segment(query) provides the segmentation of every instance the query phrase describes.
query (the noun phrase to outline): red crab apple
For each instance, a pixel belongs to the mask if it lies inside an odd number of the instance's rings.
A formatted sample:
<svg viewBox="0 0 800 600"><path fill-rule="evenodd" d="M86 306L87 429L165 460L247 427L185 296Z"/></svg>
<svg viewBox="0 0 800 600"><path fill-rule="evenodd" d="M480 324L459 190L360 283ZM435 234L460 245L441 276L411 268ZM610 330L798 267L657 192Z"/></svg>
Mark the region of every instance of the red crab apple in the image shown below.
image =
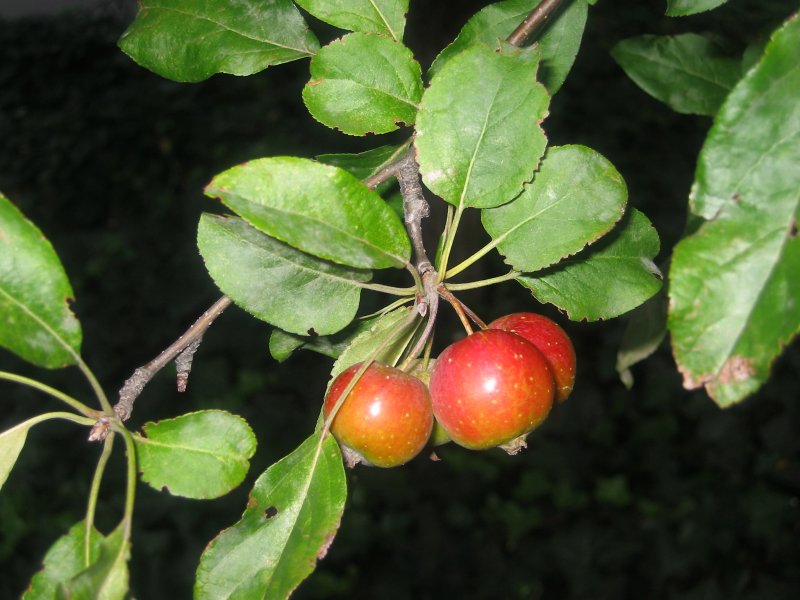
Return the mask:
<svg viewBox="0 0 800 600"><path fill-rule="evenodd" d="M380 467L392 467L406 463L418 454L425 446L431 434L433 419L430 397L427 387L418 379L400 370L375 361L365 371L342 404L331 425L331 433L345 449L345 457L350 466L360 462ZM331 385L324 401L324 415L328 416L363 363L358 363L343 371Z"/></svg>
<svg viewBox="0 0 800 600"><path fill-rule="evenodd" d="M556 400L561 403L569 396L574 386L576 366L576 358L573 346L570 339L562 328L547 317L532 313L515 313L497 319L488 325L490 329L498 329L513 332L523 337L535 346L544 355L553 374L556 385Z"/></svg>
<svg viewBox="0 0 800 600"><path fill-rule="evenodd" d="M547 417L554 399L554 380L544 357L533 345L519 335L497 329L487 329L472 334L446 348L436 361L429 384L434 415L439 423L455 443L471 449L482 449L498 446L513 454L526 445L523 438Z"/></svg>

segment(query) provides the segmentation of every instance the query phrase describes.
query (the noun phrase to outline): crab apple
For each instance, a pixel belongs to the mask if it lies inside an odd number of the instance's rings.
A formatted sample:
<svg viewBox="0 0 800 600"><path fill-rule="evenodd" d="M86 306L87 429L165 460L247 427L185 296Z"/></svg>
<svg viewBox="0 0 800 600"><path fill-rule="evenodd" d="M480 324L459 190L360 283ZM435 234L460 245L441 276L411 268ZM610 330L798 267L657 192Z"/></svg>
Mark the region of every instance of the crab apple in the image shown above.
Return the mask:
<svg viewBox="0 0 800 600"><path fill-rule="evenodd" d="M432 407L427 387L418 379L400 370L374 361L364 372L340 407L332 422L331 432L340 444L345 447L349 466L360 462L380 467L392 467L406 463L418 454L425 446L431 434L433 423ZM341 373L330 386L324 402L324 416L328 416L363 363L357 363Z"/></svg>
<svg viewBox="0 0 800 600"><path fill-rule="evenodd" d="M574 385L576 368L576 358L573 346L570 339L564 330L552 320L542 315L531 313L515 313L497 319L489 324L489 328L510 331L523 337L535 346L544 355L553 374L556 385L556 401L563 402L571 393Z"/></svg>
<svg viewBox="0 0 800 600"><path fill-rule="evenodd" d="M432 372L429 386L434 416L453 441L462 446L473 449L483 449L500 445L511 454L524 447L524 437L546 418L553 403L555 386L553 377L544 357L533 345L519 335L497 329L487 329L472 334L446 348L438 358Z"/></svg>

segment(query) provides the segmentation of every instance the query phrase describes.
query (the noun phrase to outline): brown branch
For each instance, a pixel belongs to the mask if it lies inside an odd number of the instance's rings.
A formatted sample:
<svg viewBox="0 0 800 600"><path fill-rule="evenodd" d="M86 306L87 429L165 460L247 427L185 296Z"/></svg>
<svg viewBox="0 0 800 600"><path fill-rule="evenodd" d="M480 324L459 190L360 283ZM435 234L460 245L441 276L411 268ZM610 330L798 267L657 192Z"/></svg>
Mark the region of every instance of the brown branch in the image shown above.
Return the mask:
<svg viewBox="0 0 800 600"><path fill-rule="evenodd" d="M197 319L187 331L154 359L145 365L136 369L120 390L119 399L114 408L115 412L123 422L130 417L135 400L140 395L147 383L172 360L176 359L178 371L177 379L178 391L184 391L188 380L193 356L199 346L204 334L217 317L233 303L229 297L223 296L208 309L202 316Z"/></svg>
<svg viewBox="0 0 800 600"><path fill-rule="evenodd" d="M523 46L528 39L542 27L558 9L565 0L543 0L540 4L536 6L520 25L507 37L507 42L516 46Z"/></svg>

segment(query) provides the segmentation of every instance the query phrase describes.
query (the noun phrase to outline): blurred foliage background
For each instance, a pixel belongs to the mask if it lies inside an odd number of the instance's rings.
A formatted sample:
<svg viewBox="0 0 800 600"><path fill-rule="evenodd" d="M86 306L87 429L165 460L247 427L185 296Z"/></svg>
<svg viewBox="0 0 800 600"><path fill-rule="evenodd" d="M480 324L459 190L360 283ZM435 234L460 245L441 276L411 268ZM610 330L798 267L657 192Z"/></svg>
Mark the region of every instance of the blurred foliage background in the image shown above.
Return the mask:
<svg viewBox="0 0 800 600"><path fill-rule="evenodd" d="M475 453L450 445L438 450L439 462L420 459L394 470L359 468L349 473L350 497L338 537L315 574L295 593L298 599L416 598L510 599L737 598L778 600L800 598L800 356L795 343L776 365L771 383L744 404L722 412L702 393L684 391L666 344L647 363L634 367L635 387L627 392L613 369L625 319L593 324L572 323L543 307L570 331L576 346L580 370L574 394L532 437L526 452L512 458L499 451ZM298 95L308 76L306 62L284 65L247 78L219 76L198 85L168 82L134 65L114 44L134 15L125 4L113 3L96 10L0 23L0 188L44 231L59 253L76 291L75 309L84 325L84 356L112 395L135 368L157 355L218 297L195 249L195 227L202 210L221 210L201 192L214 173L252 157L363 150L384 140L348 138L327 130L308 116ZM248 482L227 497L209 502L185 501L139 485L131 571L133 595L140 599L189 598L198 556L215 533L239 519L251 483L263 469L298 445L313 428L332 361L302 352L279 366L267 353L269 328L234 307L211 328L198 354L187 394L176 394L171 373L161 373L138 401L131 425L209 407L222 407L246 417L261 441ZM629 35L713 30L737 54L796 9L796 2L734 0L722 10L689 19L667 19L661 2L603 1L591 10L583 47L566 85L554 99L545 127L552 143L585 143L606 155L627 179L632 204L646 212L662 235L662 261L682 232L694 161L711 120L674 114L631 84L607 54L612 44ZM50 544L82 517L98 446L85 443L85 432L60 422L36 427L0 497L0 598L19 597ZM425 67L483 2L414 0L406 40ZM527 292L511 283L462 296L486 320L517 310L537 310ZM0 425L3 429L33 414L57 408L56 402L4 382L0 386ZM0 368L39 377L91 403L89 389L76 372L38 372L3 351ZM99 509L100 528L111 528L122 514L123 461L115 461L106 480ZM437 339L441 346L458 335L458 323L447 315ZM324 41L338 34L314 22Z"/></svg>

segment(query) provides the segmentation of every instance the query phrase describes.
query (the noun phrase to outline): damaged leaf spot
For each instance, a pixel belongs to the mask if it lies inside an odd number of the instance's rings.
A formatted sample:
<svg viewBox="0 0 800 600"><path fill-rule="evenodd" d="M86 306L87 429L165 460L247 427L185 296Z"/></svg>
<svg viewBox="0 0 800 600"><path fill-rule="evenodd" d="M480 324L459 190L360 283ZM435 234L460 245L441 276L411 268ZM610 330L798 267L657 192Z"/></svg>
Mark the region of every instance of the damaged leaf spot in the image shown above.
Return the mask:
<svg viewBox="0 0 800 600"><path fill-rule="evenodd" d="M790 239L794 239L797 237L798 233L798 229L797 222L795 218L793 218L789 229L789 237Z"/></svg>
<svg viewBox="0 0 800 600"><path fill-rule="evenodd" d="M318 335L318 334L313 327L311 329L310 327L307 331L308 336L313 337L317 337Z"/></svg>
<svg viewBox="0 0 800 600"><path fill-rule="evenodd" d="M749 358L738 356L733 356L726 361L716 378L716 383L724 385L746 380L754 376L756 372Z"/></svg>
<svg viewBox="0 0 800 600"><path fill-rule="evenodd" d="M265 519L270 519L277 515L278 511L276 507L272 506L270 506L265 510L264 515Z"/></svg>

